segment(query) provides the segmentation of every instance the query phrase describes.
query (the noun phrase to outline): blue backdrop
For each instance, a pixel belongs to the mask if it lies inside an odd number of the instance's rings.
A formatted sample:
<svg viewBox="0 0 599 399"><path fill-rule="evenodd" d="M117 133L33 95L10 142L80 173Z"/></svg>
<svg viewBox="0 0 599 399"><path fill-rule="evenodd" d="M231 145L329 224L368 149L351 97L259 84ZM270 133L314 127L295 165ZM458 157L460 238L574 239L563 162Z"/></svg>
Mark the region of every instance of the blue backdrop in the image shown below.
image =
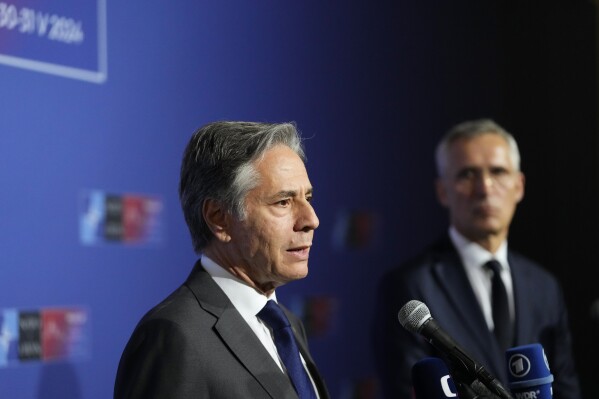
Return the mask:
<svg viewBox="0 0 599 399"><path fill-rule="evenodd" d="M306 139L308 170L316 192L314 202L321 224L316 233L308 278L278 289L279 298L303 316L311 332L310 346L334 398L375 398L377 390L370 350L369 326L378 276L443 230L447 220L433 198L433 150L436 140L451 124L466 118L501 115L499 66L504 61L497 35L497 16L494 4L379 4L371 2L245 2L85 1L8 0L0 3L0 268L0 398L110 398L121 351L141 315L184 281L196 259L176 196L181 152L195 128L213 120L295 121Z"/></svg>

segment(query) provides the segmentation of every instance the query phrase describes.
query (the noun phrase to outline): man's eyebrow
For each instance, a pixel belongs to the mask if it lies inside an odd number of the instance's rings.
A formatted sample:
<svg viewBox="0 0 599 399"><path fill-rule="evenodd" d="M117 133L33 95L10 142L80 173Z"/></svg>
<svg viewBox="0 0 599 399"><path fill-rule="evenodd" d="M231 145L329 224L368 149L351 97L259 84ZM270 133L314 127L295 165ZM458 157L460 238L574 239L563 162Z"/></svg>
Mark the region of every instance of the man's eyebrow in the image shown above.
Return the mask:
<svg viewBox="0 0 599 399"><path fill-rule="evenodd" d="M279 198L291 197L295 197L298 195L298 191L296 190L283 190L278 192L272 197ZM310 195L313 194L313 188L311 187L306 190L306 194Z"/></svg>
<svg viewBox="0 0 599 399"><path fill-rule="evenodd" d="M276 199L292 197L296 197L297 195L297 191L293 190L282 190L272 195L271 198Z"/></svg>

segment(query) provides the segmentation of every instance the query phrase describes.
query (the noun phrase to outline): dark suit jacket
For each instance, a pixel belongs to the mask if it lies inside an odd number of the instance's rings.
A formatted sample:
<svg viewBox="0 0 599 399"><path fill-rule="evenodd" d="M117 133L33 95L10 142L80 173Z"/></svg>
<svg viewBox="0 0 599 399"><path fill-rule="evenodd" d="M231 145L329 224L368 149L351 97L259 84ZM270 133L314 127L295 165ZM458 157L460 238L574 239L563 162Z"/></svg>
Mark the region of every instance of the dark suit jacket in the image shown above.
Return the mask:
<svg viewBox="0 0 599 399"><path fill-rule="evenodd" d="M412 298L421 301L427 305L433 317L445 331L449 333L461 347L508 387L506 358L488 328L457 251L447 235L417 258L389 272L383 277L379 288L373 332L376 363L386 398L401 399L411 398L411 367L418 361L427 356L444 357L423 338L404 329L398 322L398 310ZM554 399L580 399L580 392L571 350L571 338L566 310L561 289L556 279L535 263L516 253L509 251L508 256L513 282L516 318L515 346L536 343L540 343L545 350L552 373L555 379L553 383Z"/></svg>
<svg viewBox="0 0 599 399"><path fill-rule="evenodd" d="M117 373L114 392L114 399L138 399L243 398L297 399L297 395L289 379L281 370L222 290L198 262L187 281L166 299L146 314L135 329L122 355ZM302 354L314 379L321 398L325 399L329 397L324 383L309 353L304 329L298 318L284 309L292 325Z"/></svg>

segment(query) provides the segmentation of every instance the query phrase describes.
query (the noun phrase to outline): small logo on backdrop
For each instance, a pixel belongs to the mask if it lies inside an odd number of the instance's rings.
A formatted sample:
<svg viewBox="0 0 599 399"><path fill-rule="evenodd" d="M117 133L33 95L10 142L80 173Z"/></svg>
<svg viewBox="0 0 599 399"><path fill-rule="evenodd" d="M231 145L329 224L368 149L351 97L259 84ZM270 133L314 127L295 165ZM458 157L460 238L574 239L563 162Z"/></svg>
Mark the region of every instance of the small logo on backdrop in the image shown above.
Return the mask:
<svg viewBox="0 0 599 399"><path fill-rule="evenodd" d="M88 312L84 309L75 308L71 309L56 308L58 309L46 309L41 312L42 320L41 342L42 344L42 357L45 361L69 358L82 358L89 356L89 349L91 345L89 341L89 333Z"/></svg>
<svg viewBox="0 0 599 399"><path fill-rule="evenodd" d="M117 243L144 245L161 244L163 239L163 201L159 198L145 195L131 194L110 194L97 190L83 192L81 196L80 223L80 241L86 245L94 245L108 243Z"/></svg>
<svg viewBox="0 0 599 399"><path fill-rule="evenodd" d="M0 311L0 367L4 367L11 363L17 362L19 358L19 312L15 309L5 309Z"/></svg>
<svg viewBox="0 0 599 399"><path fill-rule="evenodd" d="M37 360L41 358L41 326L40 313L37 311L29 311L25 312L20 312L18 320L19 328L19 341L18 345L19 351L19 359L22 361Z"/></svg>
<svg viewBox="0 0 599 399"><path fill-rule="evenodd" d="M354 210L351 211L345 210L338 213L336 217L333 233L333 246L338 249L344 250L351 249L364 249L371 248L376 244L379 237L380 223L378 214L372 211Z"/></svg>
<svg viewBox="0 0 599 399"><path fill-rule="evenodd" d="M8 309L0 310L0 368L26 362L41 361L46 362L64 359L75 359L88 357L90 350L89 316L87 310L79 308L46 308L48 309L22 311L15 309Z"/></svg>

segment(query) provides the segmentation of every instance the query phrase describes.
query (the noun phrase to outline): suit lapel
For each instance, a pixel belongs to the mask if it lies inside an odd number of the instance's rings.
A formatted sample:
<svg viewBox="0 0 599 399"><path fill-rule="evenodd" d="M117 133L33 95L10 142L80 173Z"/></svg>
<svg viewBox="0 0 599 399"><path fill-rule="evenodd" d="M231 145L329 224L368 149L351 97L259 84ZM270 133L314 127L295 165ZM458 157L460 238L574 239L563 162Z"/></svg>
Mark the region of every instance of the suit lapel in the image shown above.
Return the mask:
<svg viewBox="0 0 599 399"><path fill-rule="evenodd" d="M292 329L297 341L300 352L305 362L310 374L313 379L321 399L328 399L329 395L323 380L311 356L307 346L305 330L303 328L296 320L296 316L289 312L285 306L281 305L281 306L290 321Z"/></svg>
<svg viewBox="0 0 599 399"><path fill-rule="evenodd" d="M251 329L220 288L198 262L185 284L192 290L202 308L216 317L214 328L224 343L244 366L274 399L282 398L297 399L297 395L288 377L283 373Z"/></svg>
<svg viewBox="0 0 599 399"><path fill-rule="evenodd" d="M508 260L510 267L512 277L515 311L515 343L525 342L527 337L532 336L530 318L530 316L523 317L532 313L527 309L529 303L532 303L532 294L525 286L527 281L530 281L531 278L523 267L519 267L520 260L512 253L508 251Z"/></svg>
<svg viewBox="0 0 599 399"><path fill-rule="evenodd" d="M503 359L503 355L500 350L496 341L488 329L484 316L467 276L458 253L449 239L447 237L437 249L436 255L437 259L433 267L433 272L438 283L450 304L450 308L455 310L456 317L462 325L468 337L464 338L465 342L470 342L478 346L478 352L485 355L487 364L497 367L497 359ZM468 351L475 351L472 349L464 348Z"/></svg>
<svg viewBox="0 0 599 399"><path fill-rule="evenodd" d="M274 398L297 398L295 391L286 375L280 369L273 360L254 333L235 309L232 306L223 312L215 325L216 329L225 343L249 371Z"/></svg>

